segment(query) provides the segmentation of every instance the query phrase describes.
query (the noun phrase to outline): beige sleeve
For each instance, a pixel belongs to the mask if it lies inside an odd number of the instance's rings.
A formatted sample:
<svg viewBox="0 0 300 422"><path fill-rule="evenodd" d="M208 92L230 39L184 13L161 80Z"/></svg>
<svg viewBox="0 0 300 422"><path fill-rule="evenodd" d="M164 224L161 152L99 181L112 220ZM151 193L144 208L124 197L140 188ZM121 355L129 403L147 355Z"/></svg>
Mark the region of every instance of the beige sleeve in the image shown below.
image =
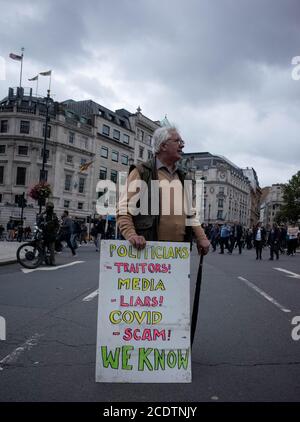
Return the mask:
<svg viewBox="0 0 300 422"><path fill-rule="evenodd" d="M141 179L137 169L135 168L128 176L127 180L127 184L126 188L124 192L121 196L117 208L117 224L122 235L126 240L133 235L137 235L134 225L132 215L128 211L128 204L130 200L135 194L137 192L128 192L128 185L132 182ZM120 212L121 209L121 214Z"/></svg>
<svg viewBox="0 0 300 422"><path fill-rule="evenodd" d="M201 225L197 226L193 226L193 230L196 238L198 242L202 240L207 239L207 237L202 227L201 226Z"/></svg>

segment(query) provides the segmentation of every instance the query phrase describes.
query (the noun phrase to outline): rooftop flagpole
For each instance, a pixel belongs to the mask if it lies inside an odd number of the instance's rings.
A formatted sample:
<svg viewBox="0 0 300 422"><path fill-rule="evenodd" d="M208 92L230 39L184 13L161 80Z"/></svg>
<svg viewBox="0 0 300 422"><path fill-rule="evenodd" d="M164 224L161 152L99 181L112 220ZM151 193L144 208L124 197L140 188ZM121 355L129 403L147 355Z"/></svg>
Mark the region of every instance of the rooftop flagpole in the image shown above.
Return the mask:
<svg viewBox="0 0 300 422"><path fill-rule="evenodd" d="M22 51L21 58L21 63L20 78L20 89L22 86L22 75L23 65L23 61L24 53L23 55L24 51L24 47L22 47L21 50Z"/></svg>

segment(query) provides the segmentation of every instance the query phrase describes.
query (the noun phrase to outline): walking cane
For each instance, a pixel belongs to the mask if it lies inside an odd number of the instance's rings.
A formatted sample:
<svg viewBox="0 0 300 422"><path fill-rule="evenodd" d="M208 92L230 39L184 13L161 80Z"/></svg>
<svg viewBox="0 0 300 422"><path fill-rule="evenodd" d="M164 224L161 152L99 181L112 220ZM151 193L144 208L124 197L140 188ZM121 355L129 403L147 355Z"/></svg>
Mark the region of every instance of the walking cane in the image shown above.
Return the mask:
<svg viewBox="0 0 300 422"><path fill-rule="evenodd" d="M197 323L199 304L200 294L202 278L202 272L204 255L201 255L200 260L197 277L195 293L193 307L192 315L191 328L191 348L193 345L194 337L196 329Z"/></svg>

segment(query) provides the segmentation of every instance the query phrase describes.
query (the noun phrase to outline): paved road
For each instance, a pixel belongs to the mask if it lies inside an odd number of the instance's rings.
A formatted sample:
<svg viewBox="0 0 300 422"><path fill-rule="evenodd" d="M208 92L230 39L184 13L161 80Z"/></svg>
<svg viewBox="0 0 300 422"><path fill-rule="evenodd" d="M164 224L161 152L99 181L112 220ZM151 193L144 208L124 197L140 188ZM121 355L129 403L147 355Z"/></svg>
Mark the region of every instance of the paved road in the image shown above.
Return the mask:
<svg viewBox="0 0 300 422"><path fill-rule="evenodd" d="M256 262L254 251L245 251L240 257L236 252L232 255L211 253L205 259L198 326L192 356L193 383L189 384L95 384L95 358L97 297L99 258L93 246L82 246L77 257L72 259L67 251L57 257L58 264L73 264L53 270L23 273L18 263L0 268L0 313L7 321L7 341L0 341L0 401L89 401L106 402L139 401L143 402L170 401L300 401L300 341L294 341L291 336L293 316L300 315L300 254L294 257L282 256L279 261L269 261L265 250L265 259ZM194 281L199 259L194 255L192 261L192 281Z"/></svg>

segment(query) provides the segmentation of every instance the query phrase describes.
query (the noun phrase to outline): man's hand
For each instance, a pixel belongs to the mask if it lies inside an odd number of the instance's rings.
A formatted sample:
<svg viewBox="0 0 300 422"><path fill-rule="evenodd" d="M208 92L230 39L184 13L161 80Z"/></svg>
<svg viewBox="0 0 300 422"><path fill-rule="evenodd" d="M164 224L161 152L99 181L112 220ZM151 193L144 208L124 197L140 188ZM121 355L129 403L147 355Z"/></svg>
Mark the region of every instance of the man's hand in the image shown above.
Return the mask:
<svg viewBox="0 0 300 422"><path fill-rule="evenodd" d="M128 240L132 245L138 249L144 249L146 245L146 241L144 237L142 236L137 235L133 235L129 237Z"/></svg>
<svg viewBox="0 0 300 422"><path fill-rule="evenodd" d="M209 240L205 239L201 239L203 240L197 240L197 244L198 254L201 255L206 255L209 251L210 244Z"/></svg>

